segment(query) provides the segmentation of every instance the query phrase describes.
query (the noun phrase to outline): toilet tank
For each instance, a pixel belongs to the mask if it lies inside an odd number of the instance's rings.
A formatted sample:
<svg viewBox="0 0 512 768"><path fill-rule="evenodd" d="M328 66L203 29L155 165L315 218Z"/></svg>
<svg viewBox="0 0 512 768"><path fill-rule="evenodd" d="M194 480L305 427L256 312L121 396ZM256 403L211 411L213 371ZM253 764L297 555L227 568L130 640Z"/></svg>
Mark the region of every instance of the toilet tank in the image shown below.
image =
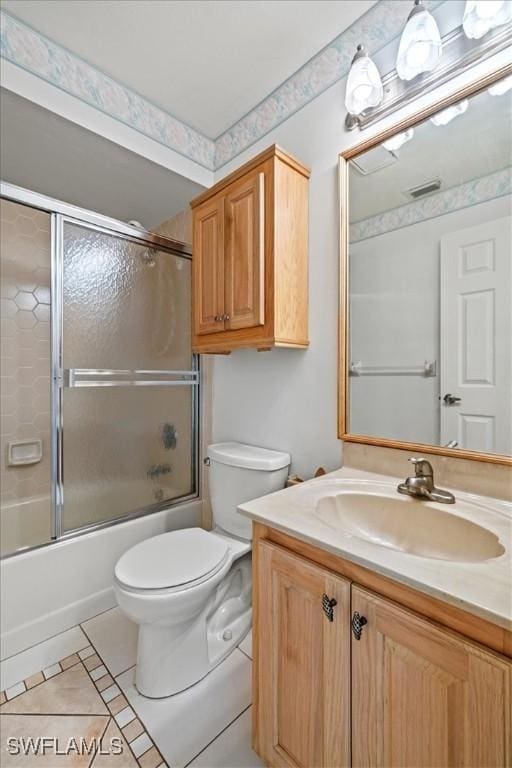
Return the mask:
<svg viewBox="0 0 512 768"><path fill-rule="evenodd" d="M208 457L210 461L209 478L209 485L213 519L213 526L244 539L252 539L252 522L237 512L237 507L245 502L284 488L291 459L288 453L266 449L235 442L227 442L210 445L208 449Z"/></svg>

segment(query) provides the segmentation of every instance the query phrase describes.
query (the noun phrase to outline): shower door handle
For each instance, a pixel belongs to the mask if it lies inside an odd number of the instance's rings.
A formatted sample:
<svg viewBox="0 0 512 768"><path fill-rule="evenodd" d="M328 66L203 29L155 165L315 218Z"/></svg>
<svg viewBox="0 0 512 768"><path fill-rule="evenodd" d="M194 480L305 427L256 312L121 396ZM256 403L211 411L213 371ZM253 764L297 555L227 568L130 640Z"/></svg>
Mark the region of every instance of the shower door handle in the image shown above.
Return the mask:
<svg viewBox="0 0 512 768"><path fill-rule="evenodd" d="M83 369L71 368L62 370L62 385L69 388L84 387L115 387L138 386L196 386L199 381L199 373L194 370L183 371L159 370L124 370L96 369Z"/></svg>

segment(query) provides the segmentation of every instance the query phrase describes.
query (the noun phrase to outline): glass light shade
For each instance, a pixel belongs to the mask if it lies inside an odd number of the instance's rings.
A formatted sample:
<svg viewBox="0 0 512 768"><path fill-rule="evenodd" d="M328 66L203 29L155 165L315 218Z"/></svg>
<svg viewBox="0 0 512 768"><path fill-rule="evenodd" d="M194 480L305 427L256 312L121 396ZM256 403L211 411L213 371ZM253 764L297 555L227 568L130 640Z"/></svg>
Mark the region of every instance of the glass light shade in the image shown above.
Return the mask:
<svg viewBox="0 0 512 768"><path fill-rule="evenodd" d="M443 126L449 123L456 117L466 112L469 101L466 99L456 104L451 106L441 111L432 117L430 118L432 123L436 126Z"/></svg>
<svg viewBox="0 0 512 768"><path fill-rule="evenodd" d="M471 39L478 39L482 37L492 29L506 23L512 19L512 4L511 0L467 0L465 7L463 22L463 28L467 37Z"/></svg>
<svg viewBox="0 0 512 768"><path fill-rule="evenodd" d="M493 85L488 88L489 95L497 96L502 95L509 91L512 87L512 75L511 75L497 82Z"/></svg>
<svg viewBox="0 0 512 768"><path fill-rule="evenodd" d="M412 12L402 33L400 41L396 65L397 74L403 80L407 81L411 80L421 73L433 70L441 57L442 45L440 33L436 22L432 15L420 5L416 5Z"/></svg>
<svg viewBox="0 0 512 768"><path fill-rule="evenodd" d="M358 49L358 53L354 59L348 76L346 89L345 104L347 111L352 115L360 115L364 110L378 106L381 102L383 98L383 88L381 79L377 67L367 54L362 51L362 49Z"/></svg>
<svg viewBox="0 0 512 768"><path fill-rule="evenodd" d="M414 128L409 129L393 136L382 144L383 147L390 152L396 151L406 143L412 139L414 135Z"/></svg>

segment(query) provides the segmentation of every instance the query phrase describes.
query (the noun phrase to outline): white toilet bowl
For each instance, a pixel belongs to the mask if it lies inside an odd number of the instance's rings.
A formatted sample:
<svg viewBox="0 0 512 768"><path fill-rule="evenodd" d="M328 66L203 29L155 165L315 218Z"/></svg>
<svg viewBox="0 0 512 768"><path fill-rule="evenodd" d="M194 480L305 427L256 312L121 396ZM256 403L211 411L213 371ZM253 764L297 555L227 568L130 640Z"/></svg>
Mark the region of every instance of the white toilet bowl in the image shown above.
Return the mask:
<svg viewBox="0 0 512 768"><path fill-rule="evenodd" d="M289 455L232 443L210 446L212 501L214 522L224 524L210 532L197 528L174 531L156 536L139 543L122 555L115 567L114 587L119 606L130 619L139 625L139 632L135 684L140 694L152 698L166 697L186 689L201 679L218 664L241 642L251 627L251 524L236 512L236 505L269 491L283 488L290 460ZM223 501L222 512L215 514Z"/></svg>

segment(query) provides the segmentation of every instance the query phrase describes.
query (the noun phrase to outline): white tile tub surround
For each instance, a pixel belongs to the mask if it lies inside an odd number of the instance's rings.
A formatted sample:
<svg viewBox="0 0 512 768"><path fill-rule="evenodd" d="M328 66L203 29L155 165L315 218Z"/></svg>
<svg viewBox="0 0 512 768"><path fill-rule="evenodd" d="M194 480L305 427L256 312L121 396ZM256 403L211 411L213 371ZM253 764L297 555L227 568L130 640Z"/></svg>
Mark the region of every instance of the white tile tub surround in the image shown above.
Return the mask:
<svg viewBox="0 0 512 768"><path fill-rule="evenodd" d="M6 659L0 663L0 690L7 689L19 682L42 670L46 672L61 659L89 646L89 641L79 627L74 627L30 648ZM92 648L89 653L95 653Z"/></svg>
<svg viewBox="0 0 512 768"><path fill-rule="evenodd" d="M183 768L208 745L251 704L251 661L236 648L231 655L201 681L182 693L163 699L149 699L141 696L136 690L134 684L134 668L115 678L118 684L140 720L145 726L167 763L174 768Z"/></svg>
<svg viewBox="0 0 512 768"><path fill-rule="evenodd" d="M115 606L112 582L115 563L126 550L146 538L165 531L201 525L201 501L197 500L150 515L112 526L9 558L0 563L1 658L7 658L49 638Z"/></svg>

